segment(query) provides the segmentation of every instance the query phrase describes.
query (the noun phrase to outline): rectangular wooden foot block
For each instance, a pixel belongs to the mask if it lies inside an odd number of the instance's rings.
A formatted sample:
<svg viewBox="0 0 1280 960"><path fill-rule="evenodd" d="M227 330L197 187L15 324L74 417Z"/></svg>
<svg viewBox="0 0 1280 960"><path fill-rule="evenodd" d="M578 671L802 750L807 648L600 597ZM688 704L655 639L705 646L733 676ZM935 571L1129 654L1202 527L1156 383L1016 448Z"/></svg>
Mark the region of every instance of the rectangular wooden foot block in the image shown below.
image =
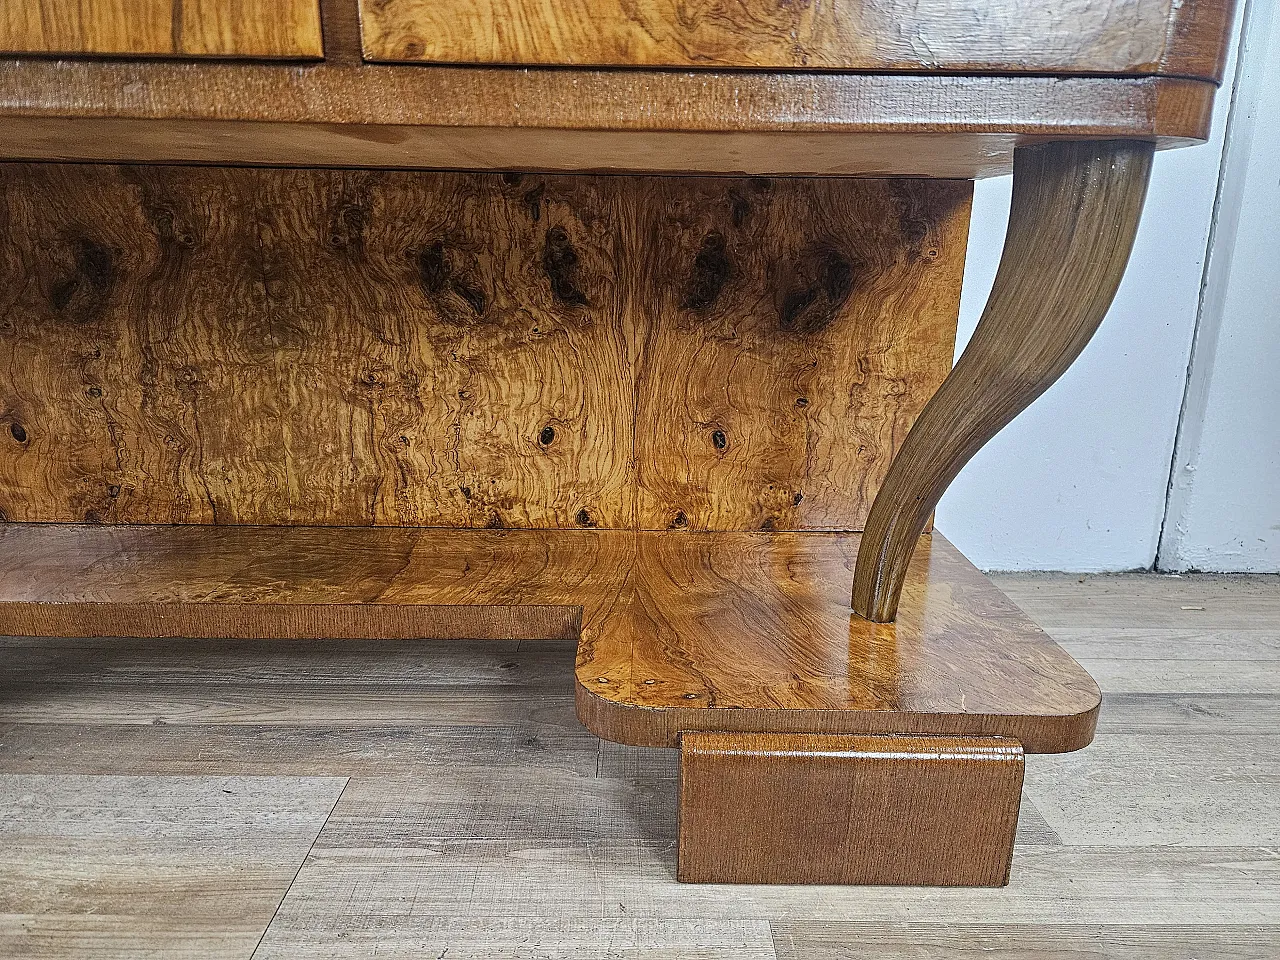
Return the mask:
<svg viewBox="0 0 1280 960"><path fill-rule="evenodd" d="M686 733L681 740L678 879L687 882L875 884L959 886L1002 886L1008 882L1024 769L1022 746L1013 739L933 736L869 736L702 733Z"/></svg>

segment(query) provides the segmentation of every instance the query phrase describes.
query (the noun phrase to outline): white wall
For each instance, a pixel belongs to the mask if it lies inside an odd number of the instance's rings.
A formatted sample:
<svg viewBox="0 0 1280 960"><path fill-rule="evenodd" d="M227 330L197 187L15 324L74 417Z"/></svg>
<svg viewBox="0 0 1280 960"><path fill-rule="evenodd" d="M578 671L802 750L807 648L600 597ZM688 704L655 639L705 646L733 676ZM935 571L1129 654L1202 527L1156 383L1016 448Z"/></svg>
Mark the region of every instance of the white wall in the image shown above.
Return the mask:
<svg viewBox="0 0 1280 960"><path fill-rule="evenodd" d="M1161 568L1280 572L1280 146L1280 18L1273 4L1256 3L1249 11L1209 263L1159 560Z"/></svg>
<svg viewBox="0 0 1280 960"><path fill-rule="evenodd" d="M1157 154L1148 200L1129 268L1110 313L1090 345L1064 377L974 458L941 500L936 526L978 565L988 569L1116 570L1151 567L1157 555L1197 316L1234 75L1234 56L1216 100L1212 137L1206 145ZM957 353L973 329L994 277L1007 219L1011 180L1005 178L977 184Z"/></svg>

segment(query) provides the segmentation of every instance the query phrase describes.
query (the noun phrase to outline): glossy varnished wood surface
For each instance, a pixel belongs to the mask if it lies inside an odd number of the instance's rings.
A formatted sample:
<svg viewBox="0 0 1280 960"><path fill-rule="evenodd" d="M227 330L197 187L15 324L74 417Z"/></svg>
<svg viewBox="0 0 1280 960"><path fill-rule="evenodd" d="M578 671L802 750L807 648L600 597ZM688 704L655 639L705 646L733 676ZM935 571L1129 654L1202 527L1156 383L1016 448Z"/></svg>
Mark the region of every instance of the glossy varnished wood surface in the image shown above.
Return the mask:
<svg viewBox="0 0 1280 960"><path fill-rule="evenodd" d="M98 55L287 58L318 58L323 54L318 0L13 0L0 7L0 55L15 53Z"/></svg>
<svg viewBox="0 0 1280 960"><path fill-rule="evenodd" d="M678 879L696 883L879 884L906 886L1002 886L1008 884L1023 783L1023 752L1018 742L1003 738L789 734L689 733L680 738Z"/></svg>
<svg viewBox="0 0 1280 960"><path fill-rule="evenodd" d="M484 527L695 529L859 529L900 441L951 365L971 187L959 182L568 177L0 164L0 515L14 521L405 525Z"/></svg>
<svg viewBox="0 0 1280 960"><path fill-rule="evenodd" d="M854 583L852 604L856 612L876 622L892 621L912 549L944 491L971 456L1060 377L1081 353L1106 315L1127 265L1145 200L1154 152L1150 143L1116 142L1048 144L1020 149L1016 159L1010 220L1000 266L983 314L960 359L913 426L876 497L867 525Z"/></svg>
<svg viewBox="0 0 1280 960"><path fill-rule="evenodd" d="M592 584L607 592L610 577L624 577L633 552L624 541L592 534L510 536L499 532L350 528L186 527L76 527L42 524L11 524L0 527L0 575L6 632L13 634L299 638L399 637L573 639L580 633L583 607L592 612L599 606Z"/></svg>
<svg viewBox="0 0 1280 960"><path fill-rule="evenodd" d="M913 561L895 624L876 625L850 612L846 596L860 538L855 534L705 534L683 537L641 534L631 593L600 630L585 621L578 657L578 714L587 727L605 739L648 746L675 745L681 732L696 730L841 733L942 733L1009 736L1022 742L1029 753L1079 749L1091 740L1100 698L1095 683L942 537L923 538Z"/></svg>
<svg viewBox="0 0 1280 960"><path fill-rule="evenodd" d="M1008 173L1015 145L1034 137L1153 138L1161 148L1185 145L1206 138L1215 87L1209 82L1150 78L1089 78L578 70L525 70L323 63L312 67L229 63L101 63L0 60L0 158L64 159L466 169L927 176L967 179Z"/></svg>
<svg viewBox="0 0 1280 960"><path fill-rule="evenodd" d="M1091 740L1099 701L1097 687L1083 670L939 536L925 539L915 556L896 625L877 625L850 613L846 595L859 539L856 534L784 534L594 531L379 530L366 528L112 527L11 524L0 529L0 633L66 636L401 636L562 637L581 624L577 670L578 715L590 730L609 740L651 746L674 746L681 732L698 729L783 732L1001 735L1017 738L1030 753L1079 749Z"/></svg>
<svg viewBox="0 0 1280 960"><path fill-rule="evenodd" d="M1089 74L1168 74L1221 80L1221 38L1230 19L1231 4L1222 0L1070 0L1065 4L995 0L976 6L948 0L865 0L861 2L788 4L759 0L698 4L661 0L360 0L365 54L370 60L539 65L762 68L767 69Z"/></svg>

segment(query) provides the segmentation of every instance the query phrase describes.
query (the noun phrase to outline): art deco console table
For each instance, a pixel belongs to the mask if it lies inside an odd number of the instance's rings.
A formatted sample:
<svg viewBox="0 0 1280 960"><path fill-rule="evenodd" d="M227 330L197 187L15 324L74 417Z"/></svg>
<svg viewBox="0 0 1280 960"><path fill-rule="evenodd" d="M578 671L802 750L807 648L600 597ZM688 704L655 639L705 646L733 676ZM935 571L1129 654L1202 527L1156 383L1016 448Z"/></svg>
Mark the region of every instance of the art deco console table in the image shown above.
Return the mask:
<svg viewBox="0 0 1280 960"><path fill-rule="evenodd" d="M1117 288L1137 226L1154 150L1203 141L1229 32L1231 4L1222 0L598 0L147 0L16 0L0 8L0 628L9 634L168 637L578 638L578 716L602 738L681 751L679 875L686 880L1004 884L1008 876L1025 752L1075 751L1090 742L1101 697L1093 680L928 525L941 493L971 455L1065 370L1089 340ZM1005 256L977 333L951 370L972 179L1012 170L1016 181Z"/></svg>

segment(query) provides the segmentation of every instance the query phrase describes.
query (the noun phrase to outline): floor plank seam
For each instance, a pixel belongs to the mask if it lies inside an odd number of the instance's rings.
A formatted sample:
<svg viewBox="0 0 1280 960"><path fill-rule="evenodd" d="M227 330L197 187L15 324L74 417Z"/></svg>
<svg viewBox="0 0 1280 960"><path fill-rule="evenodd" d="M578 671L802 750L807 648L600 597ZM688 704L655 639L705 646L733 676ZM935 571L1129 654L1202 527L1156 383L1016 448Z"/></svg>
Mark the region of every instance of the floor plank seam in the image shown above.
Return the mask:
<svg viewBox="0 0 1280 960"><path fill-rule="evenodd" d="M343 787L339 792L333 803L323 819L300 861L297 869L281 896L270 918L263 928L262 932L247 960L255 960L268 932L278 917L281 908L296 883L301 872L310 858L315 846L337 807L341 801L351 781L351 776L344 779Z"/></svg>

